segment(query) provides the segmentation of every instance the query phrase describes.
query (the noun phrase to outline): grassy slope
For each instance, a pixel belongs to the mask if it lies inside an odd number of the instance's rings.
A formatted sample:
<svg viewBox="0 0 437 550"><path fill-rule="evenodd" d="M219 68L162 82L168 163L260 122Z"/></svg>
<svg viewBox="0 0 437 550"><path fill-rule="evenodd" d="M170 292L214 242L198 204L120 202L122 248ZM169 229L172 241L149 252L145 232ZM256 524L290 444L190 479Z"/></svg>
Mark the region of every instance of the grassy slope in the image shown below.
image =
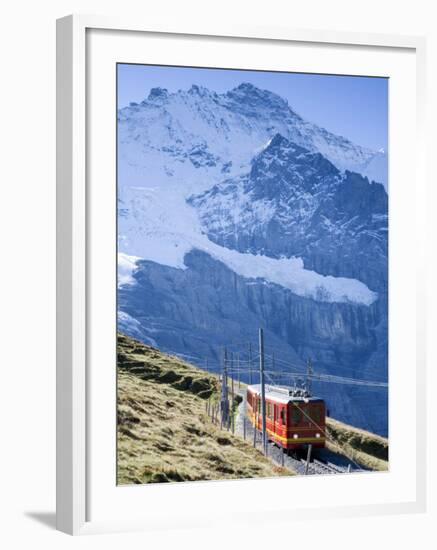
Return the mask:
<svg viewBox="0 0 437 550"><path fill-rule="evenodd" d="M383 471L388 469L388 440L382 437L360 429L342 423L331 418L327 418L327 432L344 451L345 454L359 464L367 468L374 470ZM339 452L338 447L329 441L326 447L335 452Z"/></svg>
<svg viewBox="0 0 437 550"><path fill-rule="evenodd" d="M290 471L275 466L258 451L238 437L222 431L212 424L205 412L205 399L217 399L218 382L217 378L175 357L169 356L120 334L118 340L118 484L174 481L266 477L282 475L292 475Z"/></svg>

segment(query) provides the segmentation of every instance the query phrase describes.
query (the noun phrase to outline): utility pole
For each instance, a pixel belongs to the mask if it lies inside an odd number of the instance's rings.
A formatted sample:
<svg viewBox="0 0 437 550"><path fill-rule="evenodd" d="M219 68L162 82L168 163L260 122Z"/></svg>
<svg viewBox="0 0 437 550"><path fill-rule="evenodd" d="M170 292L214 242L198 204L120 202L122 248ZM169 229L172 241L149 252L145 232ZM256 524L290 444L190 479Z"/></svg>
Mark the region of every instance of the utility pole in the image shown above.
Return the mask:
<svg viewBox="0 0 437 550"><path fill-rule="evenodd" d="M309 466L311 455L312 448L312 444L309 444L308 447L307 457L305 469L305 475L309 474L308 473Z"/></svg>
<svg viewBox="0 0 437 550"><path fill-rule="evenodd" d="M241 354L237 353L237 374L238 386L239 390L241 386L240 383L240 355Z"/></svg>
<svg viewBox="0 0 437 550"><path fill-rule="evenodd" d="M226 426L228 421L229 405L228 397L227 378L227 350L228 349L224 348L224 358L223 367L222 384L221 407L221 427Z"/></svg>
<svg viewBox="0 0 437 550"><path fill-rule="evenodd" d="M266 422L266 413L265 390L264 367L264 341L263 330L261 327L259 330L259 344L260 366L260 374L261 394L262 416L262 440L263 450L264 454L267 454L267 445Z"/></svg>
<svg viewBox="0 0 437 550"><path fill-rule="evenodd" d="M220 429L224 428L223 427L223 419L224 413L223 409L224 397L224 370L225 354L226 352L224 351L222 367L221 372L221 388L220 409Z"/></svg>
<svg viewBox="0 0 437 550"><path fill-rule="evenodd" d="M311 385L312 377L313 373L312 362L310 358L308 358L307 363L307 375L306 388L309 394L311 394Z"/></svg>
<svg viewBox="0 0 437 550"><path fill-rule="evenodd" d="M250 341L248 345L249 347L249 385L252 385L252 347Z"/></svg>
<svg viewBox="0 0 437 550"><path fill-rule="evenodd" d="M234 402L234 354L232 351L230 354L230 359L231 381L231 400L229 418L229 424L228 429L232 429L233 422Z"/></svg>
<svg viewBox="0 0 437 550"><path fill-rule="evenodd" d="M234 435L235 429L235 422L234 413L235 415L234 406L234 378L232 375L231 380L231 398L232 402L231 411L231 416L232 432Z"/></svg>
<svg viewBox="0 0 437 550"><path fill-rule="evenodd" d="M274 377L276 375L276 371L275 358L275 354L273 350L272 355L272 372L274 373ZM279 377L279 383L281 383L281 379Z"/></svg>
<svg viewBox="0 0 437 550"><path fill-rule="evenodd" d="M279 361L278 366L276 366L275 355L273 351L273 364L275 372L277 368L278 373L278 377L282 384L283 369L282 365Z"/></svg>

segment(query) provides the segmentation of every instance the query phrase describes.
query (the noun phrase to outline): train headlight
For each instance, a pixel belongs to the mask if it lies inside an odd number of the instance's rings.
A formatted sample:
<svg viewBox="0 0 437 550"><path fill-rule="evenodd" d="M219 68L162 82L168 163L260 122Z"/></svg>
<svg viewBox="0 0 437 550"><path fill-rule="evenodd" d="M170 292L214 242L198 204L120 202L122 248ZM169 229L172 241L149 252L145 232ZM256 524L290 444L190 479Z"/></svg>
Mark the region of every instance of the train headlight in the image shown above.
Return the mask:
<svg viewBox="0 0 437 550"><path fill-rule="evenodd" d="M298 437L298 434L294 434L293 437L294 439L298 439L299 435Z"/></svg>
<svg viewBox="0 0 437 550"><path fill-rule="evenodd" d="M316 433L316 438L320 438L320 433Z"/></svg>

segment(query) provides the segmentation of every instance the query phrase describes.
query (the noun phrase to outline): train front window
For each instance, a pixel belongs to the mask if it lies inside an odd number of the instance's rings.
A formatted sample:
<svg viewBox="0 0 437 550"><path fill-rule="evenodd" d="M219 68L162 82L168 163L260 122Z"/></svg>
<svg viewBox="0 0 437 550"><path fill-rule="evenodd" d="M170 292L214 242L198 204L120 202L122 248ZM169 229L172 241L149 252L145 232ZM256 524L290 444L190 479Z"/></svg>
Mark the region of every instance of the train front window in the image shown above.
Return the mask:
<svg viewBox="0 0 437 550"><path fill-rule="evenodd" d="M314 423L319 424L320 424L322 416L322 412L319 406L314 406L311 411L310 416Z"/></svg>
<svg viewBox="0 0 437 550"><path fill-rule="evenodd" d="M295 424L299 424L301 421L302 415L300 410L295 406L294 406L292 410L292 423Z"/></svg>

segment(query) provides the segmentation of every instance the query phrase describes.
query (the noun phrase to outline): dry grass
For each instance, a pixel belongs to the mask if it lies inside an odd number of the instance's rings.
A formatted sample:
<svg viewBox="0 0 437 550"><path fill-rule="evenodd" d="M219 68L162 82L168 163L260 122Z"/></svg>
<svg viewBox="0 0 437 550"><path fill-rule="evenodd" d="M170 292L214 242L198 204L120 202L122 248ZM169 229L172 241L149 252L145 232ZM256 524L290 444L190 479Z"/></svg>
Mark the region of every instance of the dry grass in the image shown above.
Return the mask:
<svg viewBox="0 0 437 550"><path fill-rule="evenodd" d="M373 470L382 471L388 470L388 440L382 437L360 429L345 424L331 418L327 418L327 432L344 451L346 455L362 466ZM338 447L332 443L328 441L327 446L331 451L338 452Z"/></svg>
<svg viewBox="0 0 437 550"><path fill-rule="evenodd" d="M119 334L118 343L118 484L180 481L209 480L281 476L293 474L288 470L275 466L259 452L241 438L222 431L211 422L205 411L206 399L217 400L219 384L216 377L178 359L167 355Z"/></svg>

